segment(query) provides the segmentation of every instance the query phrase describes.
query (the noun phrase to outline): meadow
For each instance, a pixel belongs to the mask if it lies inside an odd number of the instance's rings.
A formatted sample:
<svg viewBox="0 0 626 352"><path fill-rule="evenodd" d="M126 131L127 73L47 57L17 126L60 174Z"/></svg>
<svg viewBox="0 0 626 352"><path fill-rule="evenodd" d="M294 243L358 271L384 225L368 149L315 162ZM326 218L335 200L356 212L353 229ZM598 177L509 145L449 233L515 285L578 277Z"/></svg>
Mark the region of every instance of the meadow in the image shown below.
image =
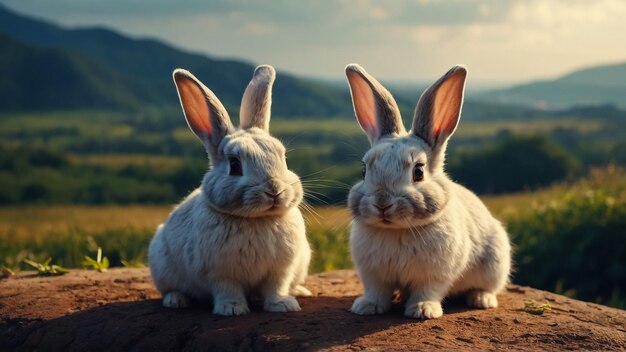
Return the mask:
<svg viewBox="0 0 626 352"><path fill-rule="evenodd" d="M147 110L142 112L83 111L0 115L0 229L0 265L14 270L31 269L23 259L42 261L51 256L53 263L70 268L81 267L85 255L95 257L99 246L113 266L142 266L146 264L147 247L157 225L163 222L174 204L199 184L203 174L209 166L203 148L188 129L179 111ZM621 167L626 166L626 133L622 126L623 118L558 114L546 119L463 120L448 149L447 169L451 177L478 193L495 215L506 224L515 247L516 272L513 281L588 300L620 307L626 307L626 268L623 263L626 210L626 177ZM300 175L308 193L305 201L313 208L304 211L308 227L308 236L314 251L311 273L352 267L347 244L350 218L345 208L348 187L361 177L360 159L370 145L353 118L321 119L276 119L272 121L271 132L286 144L289 167Z"/></svg>
<svg viewBox="0 0 626 352"><path fill-rule="evenodd" d="M571 296L620 307L626 306L624 286L626 272L621 259L626 255L623 245L623 235L626 231L626 175L622 169L611 167L592 171L590 176L572 183L563 182L531 192L481 197L492 212L507 225L516 251L516 272L513 277L514 282L536 286ZM51 256L55 264L71 268L80 267L85 255L94 256L99 246L114 266L146 266L147 246L157 225L164 221L172 206L25 206L0 209L0 265L16 270L30 268L22 262L26 257L40 262ZM348 249L348 238L350 217L346 207L326 206L305 211L308 237L314 251L311 273L352 267Z"/></svg>

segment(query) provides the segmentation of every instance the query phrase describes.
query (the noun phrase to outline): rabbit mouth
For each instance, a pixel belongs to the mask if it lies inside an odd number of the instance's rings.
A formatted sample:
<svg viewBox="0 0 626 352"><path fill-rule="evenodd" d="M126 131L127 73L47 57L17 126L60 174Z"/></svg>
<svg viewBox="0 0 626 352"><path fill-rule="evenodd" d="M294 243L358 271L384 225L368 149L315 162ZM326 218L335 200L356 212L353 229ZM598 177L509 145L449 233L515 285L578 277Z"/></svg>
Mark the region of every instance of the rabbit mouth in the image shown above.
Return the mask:
<svg viewBox="0 0 626 352"><path fill-rule="evenodd" d="M271 205L270 206L266 211L274 211L282 208L281 205L282 204L277 204L275 203Z"/></svg>
<svg viewBox="0 0 626 352"><path fill-rule="evenodd" d="M281 201L274 201L265 208L264 208L263 212L267 214L276 214L284 212L289 208L289 204L287 202Z"/></svg>

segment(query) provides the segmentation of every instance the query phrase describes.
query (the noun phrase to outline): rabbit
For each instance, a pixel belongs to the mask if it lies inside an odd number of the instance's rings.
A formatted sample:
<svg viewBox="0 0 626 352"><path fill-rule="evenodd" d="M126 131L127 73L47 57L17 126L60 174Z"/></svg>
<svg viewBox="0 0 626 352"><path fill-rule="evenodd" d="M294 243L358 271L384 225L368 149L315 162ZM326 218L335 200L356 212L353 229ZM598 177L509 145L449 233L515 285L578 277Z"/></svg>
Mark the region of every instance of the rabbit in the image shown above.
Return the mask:
<svg viewBox="0 0 626 352"><path fill-rule="evenodd" d="M288 312L301 310L295 296L311 296L310 291L303 286L307 274L311 252L305 233L305 224L299 208L303 198L303 188L298 176L287 168L284 145L269 134L271 91L276 72L271 66L263 65L257 67L242 99L239 128L234 128L224 107L213 93L188 71L181 69L174 70L173 76L186 121L191 129L204 145L211 162L210 170L206 173L200 186L176 206L165 222L158 227L149 247L150 272L155 285L162 295L162 305L171 308L189 307L191 300L213 300L213 313L226 316L247 314L250 310L245 297L258 293L262 294L264 310L274 312Z"/></svg>
<svg viewBox="0 0 626 352"><path fill-rule="evenodd" d="M453 67L422 94L416 107L411 131L406 132L396 103L391 94L359 65L352 64L345 67L357 121L368 137L371 144L363 159L364 170L363 179L352 187L348 196L348 204L352 217L350 240L350 250L358 274L364 286L364 294L354 301L350 311L362 315L382 314L389 311L394 290L398 289L406 300L404 315L411 318L424 319L437 318L443 315L442 300L449 295L466 294L468 306L479 308L492 308L498 305L496 294L508 283L511 267L511 247L507 233L499 221L495 219L477 196L467 189L451 180L444 171L445 152L448 140L457 127L461 113L467 68L460 66Z"/></svg>

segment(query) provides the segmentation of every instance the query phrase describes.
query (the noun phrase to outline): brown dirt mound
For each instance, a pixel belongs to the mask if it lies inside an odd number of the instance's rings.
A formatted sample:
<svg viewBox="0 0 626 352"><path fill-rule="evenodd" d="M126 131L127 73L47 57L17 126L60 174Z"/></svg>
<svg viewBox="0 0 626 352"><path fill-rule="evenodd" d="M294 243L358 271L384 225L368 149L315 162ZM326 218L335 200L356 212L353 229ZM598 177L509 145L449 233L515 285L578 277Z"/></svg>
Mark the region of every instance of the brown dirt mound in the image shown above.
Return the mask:
<svg viewBox="0 0 626 352"><path fill-rule="evenodd" d="M419 321L403 318L401 305L394 306L390 313L381 316L363 317L348 312L353 300L363 289L353 271L340 271L310 276L307 285L315 295L310 298L299 298L303 311L295 313L265 313L256 303L251 314L240 317L224 317L211 315L209 303L200 303L191 309L177 310L163 308L146 269L115 269L105 273L77 270L61 277L38 277L32 274L22 274L0 281L0 350L228 350L434 350L451 349L476 350L623 350L626 345L626 311L574 300L558 295L526 287L511 285L499 298L500 308L488 310L472 310L455 301L444 302L445 316L437 320ZM549 303L553 310L542 315L532 315L523 310L526 300Z"/></svg>

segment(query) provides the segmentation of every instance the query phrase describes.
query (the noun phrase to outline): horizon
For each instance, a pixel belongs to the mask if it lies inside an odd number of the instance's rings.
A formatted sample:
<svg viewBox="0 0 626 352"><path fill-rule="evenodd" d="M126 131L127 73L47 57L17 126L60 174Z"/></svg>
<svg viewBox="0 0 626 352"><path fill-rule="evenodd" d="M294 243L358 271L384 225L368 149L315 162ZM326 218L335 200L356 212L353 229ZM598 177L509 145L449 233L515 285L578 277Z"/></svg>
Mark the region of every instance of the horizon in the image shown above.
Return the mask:
<svg viewBox="0 0 626 352"><path fill-rule="evenodd" d="M23 2L15 0L0 0L9 10L67 28L103 27L135 39L155 39L182 50L215 58L272 64L278 71L321 80L338 81L343 80L343 67L350 62L357 62L378 78L393 84L427 84L457 62L467 65L470 71L474 88L479 90L553 79L581 69L626 62L626 48L600 44L613 41L610 34L616 35L614 19L626 14L626 3L610 0L589 4L582 2L553 2L548 5L536 1L514 0L506 2L483 1L463 2L453 0L435 3L425 0L414 2L403 1L394 9L366 6L346 10L347 6L340 6L338 14L330 16L326 7L303 4L286 4L276 0L266 7L242 1L236 3L218 2L210 4L192 1L177 7L165 2L151 2L147 8L145 0L126 2L80 3L70 0L57 1L53 4L42 0ZM566 45L551 48L553 56L529 55L521 59L518 53L530 40L540 49L562 37L571 39L573 27L589 21L593 26L594 32L576 41L574 50ZM493 28L506 29L527 40L502 52L502 57L493 58L493 47L512 42L507 36L494 36ZM389 22L401 18L405 21L400 27L414 29L410 38L389 44L386 35L398 34L399 27ZM315 25L321 18L330 22L328 26L336 28L346 21L357 27L345 33L329 33L323 24ZM433 53L421 54L421 63L406 63L407 58L399 53L433 49ZM568 53L589 45L589 41L609 52L602 53L591 50L575 56ZM553 28L551 32L533 31L521 27L533 21L539 21L544 28ZM415 19L397 11L400 7L425 10ZM439 42L433 39L447 38L446 33L472 37L467 43L457 39ZM348 0L339 5L377 3L365 0ZM376 22L377 32L362 26L367 20ZM308 6L313 13L285 14L291 10L303 10ZM206 28L215 30L209 36L196 34ZM301 29L305 31L310 43L301 40ZM319 48L314 53L325 51L321 56L311 55L312 48ZM569 58L560 62L554 51ZM271 40L276 34L284 40ZM499 39L490 44L482 40ZM467 13L457 12L463 6ZM583 25L579 30L590 31ZM352 17L342 18L348 12ZM509 22L498 18L503 15ZM519 61L506 60L507 56ZM450 51L457 55L444 55ZM625 29L626 25L617 23Z"/></svg>

